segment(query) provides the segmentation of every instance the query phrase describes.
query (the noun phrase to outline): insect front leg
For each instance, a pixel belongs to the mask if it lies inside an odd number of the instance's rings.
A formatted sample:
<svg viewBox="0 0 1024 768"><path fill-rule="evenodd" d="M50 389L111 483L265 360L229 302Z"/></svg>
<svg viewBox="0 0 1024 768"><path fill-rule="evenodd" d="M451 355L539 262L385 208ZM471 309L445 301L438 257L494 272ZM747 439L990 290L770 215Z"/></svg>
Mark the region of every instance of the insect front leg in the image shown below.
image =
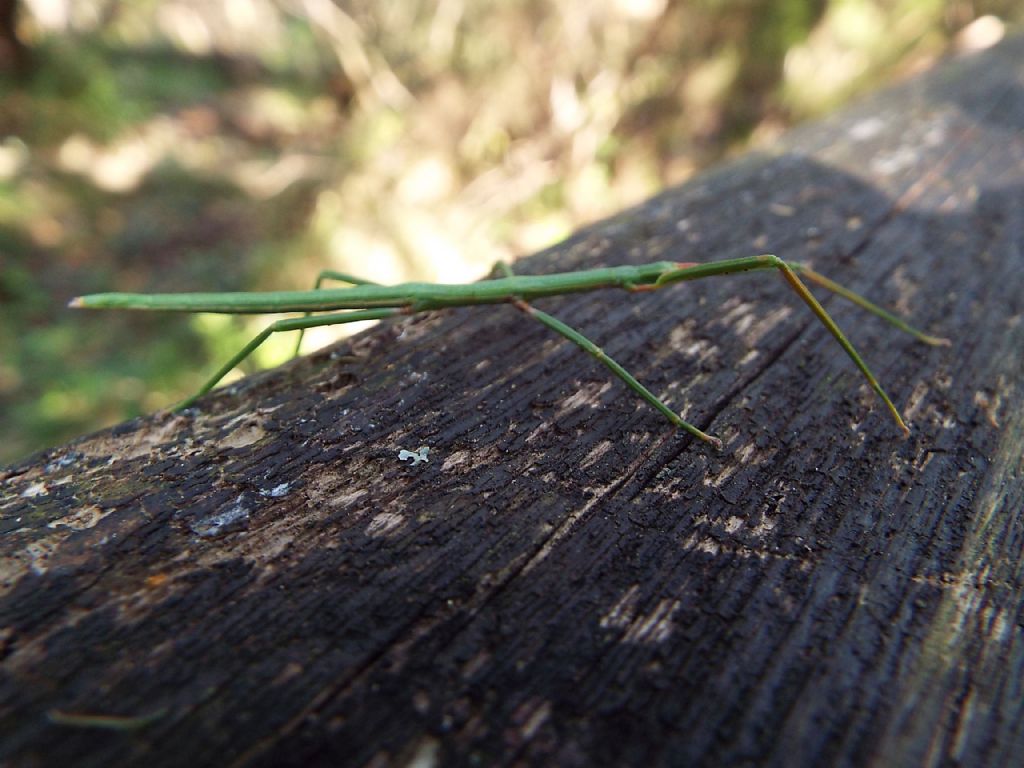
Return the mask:
<svg viewBox="0 0 1024 768"><path fill-rule="evenodd" d="M174 410L184 409L192 405L200 397L215 387L230 371L247 357L274 333L299 330L300 332L308 328L328 326L367 320L377 320L408 313L408 307L360 310L312 316L308 314L303 317L282 319L272 323L255 337L211 376L195 394L175 406Z"/></svg>

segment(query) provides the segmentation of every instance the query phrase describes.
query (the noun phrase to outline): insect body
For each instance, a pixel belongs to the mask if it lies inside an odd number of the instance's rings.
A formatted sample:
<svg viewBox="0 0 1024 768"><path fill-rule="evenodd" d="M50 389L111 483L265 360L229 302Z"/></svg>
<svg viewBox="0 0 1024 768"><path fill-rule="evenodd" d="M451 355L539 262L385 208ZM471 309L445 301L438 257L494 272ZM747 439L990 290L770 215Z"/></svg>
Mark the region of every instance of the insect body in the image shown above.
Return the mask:
<svg viewBox="0 0 1024 768"><path fill-rule="evenodd" d="M898 410L842 331L801 280L800 276L853 302L928 344L949 345L950 341L922 333L860 295L832 281L808 267L767 254L698 264L664 261L643 265L600 268L538 276L516 276L502 264L503 277L466 285L415 283L383 286L336 272L322 272L313 291L153 294L108 293L83 296L72 300L70 307L228 313L304 312L306 316L274 321L225 364L192 396L176 407L188 407L215 385L274 332L301 331L310 328L478 304L510 303L587 351L674 424L700 439L721 448L721 441L684 420L595 344L564 322L530 305L531 299L610 288L638 291L657 290L673 283L754 270L776 269L824 325L829 330L884 403L904 434L910 434ZM319 287L326 278L346 282L351 287L328 289Z"/></svg>

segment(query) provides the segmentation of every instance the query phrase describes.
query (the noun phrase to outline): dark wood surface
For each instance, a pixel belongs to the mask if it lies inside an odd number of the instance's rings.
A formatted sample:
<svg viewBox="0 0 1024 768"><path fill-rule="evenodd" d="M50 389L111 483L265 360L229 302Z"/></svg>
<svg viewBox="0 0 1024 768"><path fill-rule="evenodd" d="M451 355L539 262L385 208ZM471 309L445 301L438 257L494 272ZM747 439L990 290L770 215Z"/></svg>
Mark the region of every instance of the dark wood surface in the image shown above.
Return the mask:
<svg viewBox="0 0 1024 768"><path fill-rule="evenodd" d="M694 422L726 440L718 453L673 430L592 359L507 306L464 309L386 323L337 347L205 398L196 413L146 417L38 456L0 473L0 762L6 765L511 765L1017 765L1024 751L1022 314L1024 309L1024 41L1017 39L979 56L949 62L929 74L789 136L776 154L750 156L602 223L517 266L524 273L660 260L700 261L766 252L804 261L956 341L952 348L928 348L833 297L825 300L903 409L914 432L905 442L842 352L774 274L718 278L646 294L607 292L537 302L585 332ZM401 463L397 452L429 445L429 464Z"/></svg>

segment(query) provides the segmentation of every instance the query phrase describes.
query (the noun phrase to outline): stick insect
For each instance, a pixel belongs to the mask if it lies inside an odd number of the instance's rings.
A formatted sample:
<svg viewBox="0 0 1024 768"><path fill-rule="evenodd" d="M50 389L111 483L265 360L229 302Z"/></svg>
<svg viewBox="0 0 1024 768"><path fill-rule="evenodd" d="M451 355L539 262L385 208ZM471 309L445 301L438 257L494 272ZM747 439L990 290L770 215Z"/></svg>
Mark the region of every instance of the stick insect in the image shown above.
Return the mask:
<svg viewBox="0 0 1024 768"><path fill-rule="evenodd" d="M674 283L756 270L776 269L840 345L884 404L905 436L910 433L897 408L846 336L806 286L801 277L850 301L929 345L950 345L949 339L927 335L856 293L817 273L807 265L784 261L771 253L704 263L662 261L644 265L608 267L538 276L516 276L505 265L499 265L503 277L465 285L412 282L387 287L337 272L322 272L313 291L157 294L106 293L81 296L70 301L71 307L101 309L125 309L242 314L305 312L304 316L274 321L212 375L197 392L174 408L188 408L274 333L292 331L302 332L309 328L369 320L470 305L509 303L591 354L675 426L720 449L722 442L683 419L592 341L567 324L533 306L530 301L551 296L613 288L636 292L657 290ZM327 279L348 283L345 288L321 288Z"/></svg>

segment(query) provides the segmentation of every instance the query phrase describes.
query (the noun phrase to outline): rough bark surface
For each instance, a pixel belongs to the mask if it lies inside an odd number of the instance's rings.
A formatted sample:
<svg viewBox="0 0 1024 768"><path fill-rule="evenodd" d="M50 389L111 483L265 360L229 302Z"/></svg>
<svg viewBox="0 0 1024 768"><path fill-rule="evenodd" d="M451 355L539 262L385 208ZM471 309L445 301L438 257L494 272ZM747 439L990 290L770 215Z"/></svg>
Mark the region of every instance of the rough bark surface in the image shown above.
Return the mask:
<svg viewBox="0 0 1024 768"><path fill-rule="evenodd" d="M11 765L514 765L1013 765L1024 751L1024 519L1022 367L1024 344L1024 40L961 60L791 136L776 155L750 157L586 230L517 266L524 273L660 260L700 261L768 251L804 261L956 341L951 349L925 347L834 297L825 300L913 424L905 442L833 340L773 275L719 278L651 293L577 295L537 303L583 330L691 420L726 440L718 453L678 432L576 348L506 306L465 309L386 323L336 348L206 397L194 413L145 417L5 469L0 500L0 762ZM430 463L399 463L398 450L430 446Z"/></svg>

